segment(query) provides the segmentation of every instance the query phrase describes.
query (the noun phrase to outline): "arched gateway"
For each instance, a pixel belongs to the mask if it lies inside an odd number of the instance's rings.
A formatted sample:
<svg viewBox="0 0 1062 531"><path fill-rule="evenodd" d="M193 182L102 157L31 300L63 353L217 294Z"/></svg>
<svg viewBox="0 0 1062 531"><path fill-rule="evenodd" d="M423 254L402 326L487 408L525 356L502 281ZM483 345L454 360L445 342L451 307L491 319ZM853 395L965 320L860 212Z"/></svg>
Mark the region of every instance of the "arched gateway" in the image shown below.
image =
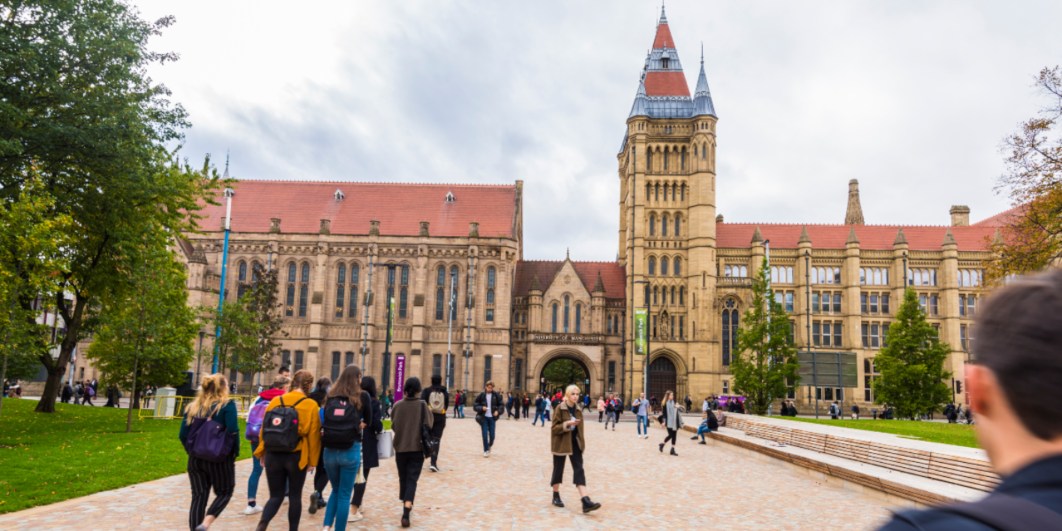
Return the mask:
<svg viewBox="0 0 1062 531"><path fill-rule="evenodd" d="M585 359L577 353L564 351L549 356L542 364L538 374L538 390L552 393L558 390L562 390L568 385L573 383L579 386L583 394L591 393L594 378L590 366Z"/></svg>

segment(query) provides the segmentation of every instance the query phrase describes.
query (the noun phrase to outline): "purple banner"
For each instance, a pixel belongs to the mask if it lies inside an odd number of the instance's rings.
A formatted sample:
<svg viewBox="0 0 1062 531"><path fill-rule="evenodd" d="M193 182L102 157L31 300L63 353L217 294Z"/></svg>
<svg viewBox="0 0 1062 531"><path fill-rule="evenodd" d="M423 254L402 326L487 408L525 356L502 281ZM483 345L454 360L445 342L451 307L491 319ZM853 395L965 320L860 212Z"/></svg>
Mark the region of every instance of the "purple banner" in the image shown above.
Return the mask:
<svg viewBox="0 0 1062 531"><path fill-rule="evenodd" d="M395 363L395 381L394 385L395 393L395 402L399 401L403 399L403 394L405 375L405 355L397 355Z"/></svg>

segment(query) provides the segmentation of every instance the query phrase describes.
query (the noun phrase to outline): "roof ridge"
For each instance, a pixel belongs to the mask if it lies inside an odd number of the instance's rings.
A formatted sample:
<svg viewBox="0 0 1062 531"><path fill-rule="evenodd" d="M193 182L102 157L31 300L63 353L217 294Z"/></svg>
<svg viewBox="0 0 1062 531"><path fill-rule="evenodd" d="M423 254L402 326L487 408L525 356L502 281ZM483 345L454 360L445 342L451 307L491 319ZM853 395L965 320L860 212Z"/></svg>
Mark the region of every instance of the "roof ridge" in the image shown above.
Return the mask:
<svg viewBox="0 0 1062 531"><path fill-rule="evenodd" d="M717 224L735 226L739 225L756 226L787 226L798 227L802 226L815 227L848 227L848 224L826 223L783 222L735 222L727 221ZM858 226L866 228L937 228L941 229L950 228L966 229L973 228L987 228L984 226L978 226L974 224L967 226L954 227L949 225L922 225L900 224L866 224Z"/></svg>
<svg viewBox="0 0 1062 531"><path fill-rule="evenodd" d="M293 184L353 184L376 185L417 186L436 186L440 187L453 186L480 188L515 188L517 184L493 183L443 183L421 182L397 181L367 181L345 180L309 180L287 179L269 179L240 178L234 179L237 183L242 182Z"/></svg>

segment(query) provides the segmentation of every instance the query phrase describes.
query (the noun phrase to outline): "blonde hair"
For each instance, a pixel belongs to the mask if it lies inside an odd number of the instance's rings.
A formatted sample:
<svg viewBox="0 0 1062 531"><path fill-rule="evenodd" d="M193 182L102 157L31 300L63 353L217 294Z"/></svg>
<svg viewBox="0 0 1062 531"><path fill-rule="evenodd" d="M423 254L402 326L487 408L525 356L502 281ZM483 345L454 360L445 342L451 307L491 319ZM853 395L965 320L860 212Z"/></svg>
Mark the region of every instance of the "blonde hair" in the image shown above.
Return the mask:
<svg viewBox="0 0 1062 531"><path fill-rule="evenodd" d="M565 395L566 395L571 392L570 391L574 389L575 390L581 392L581 390L578 385L575 384L571 384L566 387L565 391Z"/></svg>
<svg viewBox="0 0 1062 531"><path fill-rule="evenodd" d="M228 382L223 374L212 374L203 378L201 385L194 400L188 405L185 412L186 422L190 425L193 418L212 416L223 406L229 402L229 395Z"/></svg>

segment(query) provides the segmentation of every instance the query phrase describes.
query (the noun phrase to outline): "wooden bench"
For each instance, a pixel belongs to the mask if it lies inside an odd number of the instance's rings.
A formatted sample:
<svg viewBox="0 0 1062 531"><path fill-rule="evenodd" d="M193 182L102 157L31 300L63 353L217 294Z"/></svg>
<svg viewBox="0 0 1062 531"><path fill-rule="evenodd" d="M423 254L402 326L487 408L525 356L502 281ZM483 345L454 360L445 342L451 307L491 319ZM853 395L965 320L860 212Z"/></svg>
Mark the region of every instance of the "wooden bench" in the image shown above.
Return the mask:
<svg viewBox="0 0 1062 531"><path fill-rule="evenodd" d="M746 436L804 449L848 460L985 492L991 491L1000 481L987 460L886 443L819 432L813 428L807 429L795 423L771 419L765 420L747 415L728 414L725 427L744 432ZM793 456L761 445L757 451L821 472L883 490L921 503L932 504L948 500L928 493L921 489L912 489L899 483L882 480L876 484L874 480L866 478L855 480L850 472L843 469L831 470L829 466L806 458ZM751 443L716 433L718 439L747 448Z"/></svg>

